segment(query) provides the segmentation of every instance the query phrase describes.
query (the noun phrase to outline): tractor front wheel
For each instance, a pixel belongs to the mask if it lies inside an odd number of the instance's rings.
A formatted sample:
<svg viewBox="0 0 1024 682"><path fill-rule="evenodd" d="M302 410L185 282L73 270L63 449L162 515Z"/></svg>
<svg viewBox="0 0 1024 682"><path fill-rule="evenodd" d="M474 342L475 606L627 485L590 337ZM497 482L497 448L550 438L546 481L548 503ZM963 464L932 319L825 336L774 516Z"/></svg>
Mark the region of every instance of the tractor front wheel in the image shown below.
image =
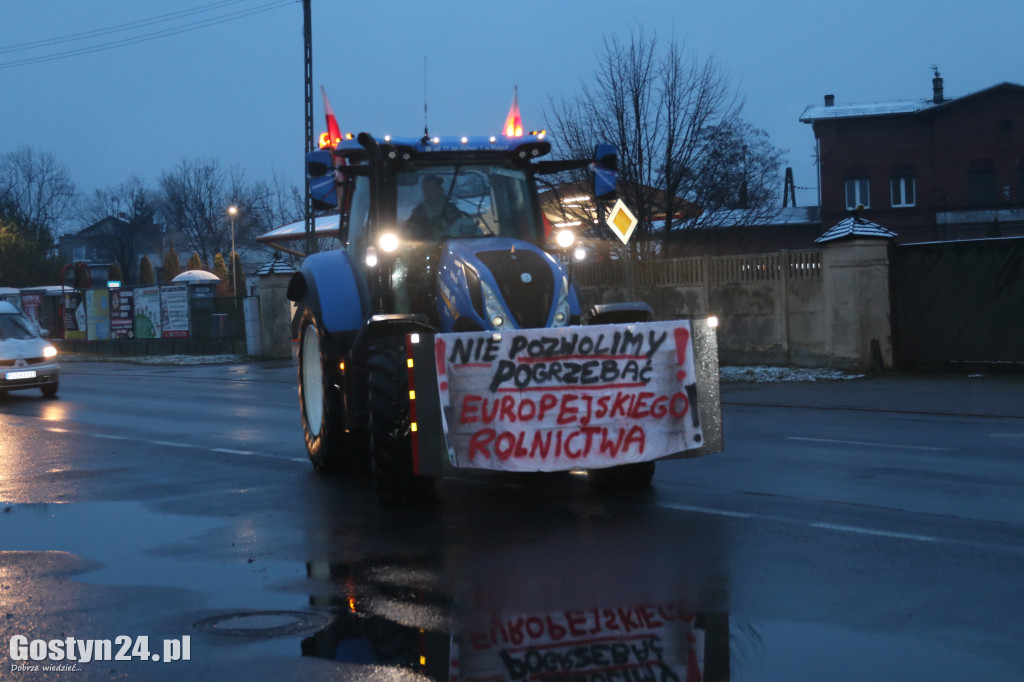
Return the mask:
<svg viewBox="0 0 1024 682"><path fill-rule="evenodd" d="M344 409L341 393L339 367L341 356L315 314L306 307L301 314L299 325L298 374L299 394L302 424L308 455L315 470L322 473L361 473L367 470L368 460L365 438L359 438L357 434L346 432L344 422Z"/></svg>
<svg viewBox="0 0 1024 682"><path fill-rule="evenodd" d="M428 501L433 497L434 478L416 474L413 461L412 432L409 397L409 380L406 360L407 356L404 336L387 336L371 342L369 358L370 406L370 431L371 471L377 495L382 502L394 504L416 504Z"/></svg>

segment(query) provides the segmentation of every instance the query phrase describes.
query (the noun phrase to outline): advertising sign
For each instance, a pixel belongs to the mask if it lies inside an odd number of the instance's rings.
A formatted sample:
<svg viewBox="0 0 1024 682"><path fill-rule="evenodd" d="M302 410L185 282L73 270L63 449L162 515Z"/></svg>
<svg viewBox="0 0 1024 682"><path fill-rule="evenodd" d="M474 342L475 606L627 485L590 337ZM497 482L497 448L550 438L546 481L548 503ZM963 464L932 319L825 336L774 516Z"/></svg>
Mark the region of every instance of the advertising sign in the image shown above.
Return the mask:
<svg viewBox="0 0 1024 682"><path fill-rule="evenodd" d="M79 291L66 291L64 295L64 322L65 338L71 340L83 340L87 339L86 310L83 300L83 294Z"/></svg>
<svg viewBox="0 0 1024 682"><path fill-rule="evenodd" d="M37 329L41 327L41 320L42 294L36 293L21 293L21 308L24 313L33 323Z"/></svg>
<svg viewBox="0 0 1024 682"><path fill-rule="evenodd" d="M133 290L116 288L110 290L111 332L111 338L118 340L129 340L134 338Z"/></svg>
<svg viewBox="0 0 1024 682"><path fill-rule="evenodd" d="M444 433L450 461L454 466L509 471L553 471L574 468L602 468L651 460L700 447L704 441L699 416L691 332L688 320L617 325L603 325L435 335L434 347Z"/></svg>
<svg viewBox="0 0 1024 682"><path fill-rule="evenodd" d="M161 337L160 288L153 286L151 287L143 287L135 289L134 311L135 329L135 336L139 339L155 339Z"/></svg>
<svg viewBox="0 0 1024 682"><path fill-rule="evenodd" d="M111 338L110 331L109 291L104 290L89 290L85 292L87 332L88 341L107 340Z"/></svg>
<svg viewBox="0 0 1024 682"><path fill-rule="evenodd" d="M186 284L162 287L160 291L161 338L187 338L189 334L189 311L188 288Z"/></svg>

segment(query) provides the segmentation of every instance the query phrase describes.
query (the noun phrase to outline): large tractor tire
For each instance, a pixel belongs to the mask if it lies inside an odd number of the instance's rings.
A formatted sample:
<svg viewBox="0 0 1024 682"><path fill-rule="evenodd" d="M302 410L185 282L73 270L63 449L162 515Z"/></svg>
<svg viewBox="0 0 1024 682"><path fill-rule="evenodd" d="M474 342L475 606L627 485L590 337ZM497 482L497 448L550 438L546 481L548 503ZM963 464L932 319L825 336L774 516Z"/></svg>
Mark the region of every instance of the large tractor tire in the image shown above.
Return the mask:
<svg viewBox="0 0 1024 682"><path fill-rule="evenodd" d="M339 364L341 355L313 312L307 308L301 312L298 328L299 337L298 360L298 380L302 427L309 457L315 470L321 473L337 473L350 474L365 473L368 469L368 457L365 439L354 433L346 432L344 425L344 410L342 398L336 384L340 378Z"/></svg>
<svg viewBox="0 0 1024 682"><path fill-rule="evenodd" d="M372 477L378 497L383 502L391 504L420 504L433 499L434 479L414 473L406 346L403 336L386 336L371 343L369 359L370 407L370 444Z"/></svg>
<svg viewBox="0 0 1024 682"><path fill-rule="evenodd" d="M588 470L588 477L590 485L596 490L604 492L625 491L637 491L647 489L651 484L655 470L655 462L641 462L606 468Z"/></svg>

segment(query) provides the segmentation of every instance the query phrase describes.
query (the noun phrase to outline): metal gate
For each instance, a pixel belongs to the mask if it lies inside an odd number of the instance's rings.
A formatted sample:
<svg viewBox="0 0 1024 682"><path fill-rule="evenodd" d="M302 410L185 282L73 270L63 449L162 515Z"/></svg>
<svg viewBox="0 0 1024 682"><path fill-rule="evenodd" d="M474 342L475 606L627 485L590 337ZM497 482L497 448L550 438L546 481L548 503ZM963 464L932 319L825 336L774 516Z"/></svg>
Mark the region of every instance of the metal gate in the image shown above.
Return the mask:
<svg viewBox="0 0 1024 682"><path fill-rule="evenodd" d="M897 366L906 369L954 365L982 365L1024 370L1024 238L1008 238L895 246L892 258L891 288L893 308L893 340Z"/></svg>

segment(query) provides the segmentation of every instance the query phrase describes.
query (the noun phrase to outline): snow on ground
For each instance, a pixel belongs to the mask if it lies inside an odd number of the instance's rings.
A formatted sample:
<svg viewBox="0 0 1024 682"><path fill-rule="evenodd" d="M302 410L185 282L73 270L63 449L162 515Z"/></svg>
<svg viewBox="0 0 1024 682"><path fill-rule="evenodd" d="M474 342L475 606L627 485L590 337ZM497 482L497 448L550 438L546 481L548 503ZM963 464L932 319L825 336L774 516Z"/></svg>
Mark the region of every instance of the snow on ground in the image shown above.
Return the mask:
<svg viewBox="0 0 1024 682"><path fill-rule="evenodd" d="M104 361L151 365L195 365L218 364L234 364L248 362L244 356L236 355L189 355L183 354L175 355L135 356L79 356L67 354L60 357L60 361Z"/></svg>
<svg viewBox="0 0 1024 682"><path fill-rule="evenodd" d="M721 381L748 382L760 383L769 382L803 382L845 380L863 378L864 374L850 374L831 369L805 368L766 366L727 366L719 368Z"/></svg>
<svg viewBox="0 0 1024 682"><path fill-rule="evenodd" d="M830 369L802 368L770 366L726 366L720 368L720 377L722 381L759 383L770 382L804 382L845 380L863 378L864 374L852 374ZM194 365L217 364L236 364L246 362L246 357L238 355L169 355L163 356L96 357L82 356L63 356L63 360L88 361L114 361L150 365Z"/></svg>

